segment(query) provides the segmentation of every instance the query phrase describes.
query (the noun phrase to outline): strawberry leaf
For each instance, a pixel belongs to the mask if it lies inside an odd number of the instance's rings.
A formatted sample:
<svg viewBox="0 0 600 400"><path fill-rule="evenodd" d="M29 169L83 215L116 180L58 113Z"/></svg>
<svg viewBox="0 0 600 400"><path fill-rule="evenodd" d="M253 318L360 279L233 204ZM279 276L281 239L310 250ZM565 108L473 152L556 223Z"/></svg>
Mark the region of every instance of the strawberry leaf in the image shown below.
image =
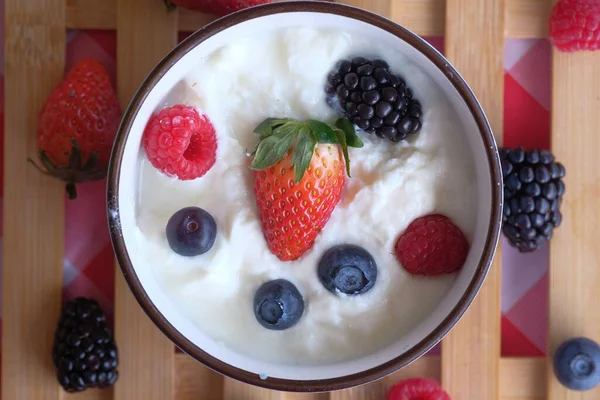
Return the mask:
<svg viewBox="0 0 600 400"><path fill-rule="evenodd" d="M167 11L172 11L176 9L178 7L170 0L164 0L165 6L166 4Z"/></svg>
<svg viewBox="0 0 600 400"><path fill-rule="evenodd" d="M305 172L310 165L313 154L317 141L314 134L306 125L299 129L298 139L292 159L292 164L294 168L294 172L295 182L298 183L302 178Z"/></svg>
<svg viewBox="0 0 600 400"><path fill-rule="evenodd" d="M340 118L335 122L335 126L341 130L344 134L347 146L357 148L361 148L365 145L357 135L354 127L348 119L344 118Z"/></svg>
<svg viewBox="0 0 600 400"><path fill-rule="evenodd" d="M289 149L293 140L297 135L299 129L297 124L287 123L273 130L273 134L260 141L253 160L251 164L250 168L254 170L263 170L272 166L279 162Z"/></svg>
<svg viewBox="0 0 600 400"><path fill-rule="evenodd" d="M339 142L342 148L343 155L345 160L346 168L346 170L348 177L351 177L350 172L350 160L348 152L348 148L346 140L346 136L344 132L340 129L336 129L335 132L337 134Z"/></svg>
<svg viewBox="0 0 600 400"><path fill-rule="evenodd" d="M263 121L255 128L254 133L259 134L261 138L265 138L273 134L273 129L292 121L288 119L267 118Z"/></svg>
<svg viewBox="0 0 600 400"><path fill-rule="evenodd" d="M332 128L328 124L315 120L310 119L306 121L316 139L317 143L331 143L335 144L340 143L338 139Z"/></svg>

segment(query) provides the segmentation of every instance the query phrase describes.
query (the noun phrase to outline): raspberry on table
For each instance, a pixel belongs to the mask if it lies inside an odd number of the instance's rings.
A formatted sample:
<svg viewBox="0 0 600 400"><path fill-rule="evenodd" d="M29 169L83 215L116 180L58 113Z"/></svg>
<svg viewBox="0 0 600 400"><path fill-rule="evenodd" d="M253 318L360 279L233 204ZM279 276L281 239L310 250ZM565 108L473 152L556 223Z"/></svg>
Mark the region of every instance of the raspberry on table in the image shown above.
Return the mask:
<svg viewBox="0 0 600 400"><path fill-rule="evenodd" d="M565 52L586 51L591 51L600 50L600 1L596 0L559 0L552 9L549 26L551 43L560 51Z"/></svg>
<svg viewBox="0 0 600 400"><path fill-rule="evenodd" d="M206 174L214 164L216 160L217 141L215 129L209 119L204 115L199 114L195 108L182 105L176 105L164 109L151 118L144 131L143 144L147 157L153 166L167 175L176 177L182 180L191 180L199 178Z"/></svg>
<svg viewBox="0 0 600 400"><path fill-rule="evenodd" d="M463 266L469 250L469 244L463 232L446 216L439 214L433 214L418 218L411 223L406 230L398 239L395 246L395 253L398 260L408 273L420 275L432 276L455 272Z"/></svg>
<svg viewBox="0 0 600 400"><path fill-rule="evenodd" d="M95 299L79 297L66 303L63 308L56 330L52 353L53 363L57 370L57 379L66 392L78 392L91 388L103 388L113 385L118 378L118 352L112 333L105 320L105 314Z"/></svg>
<svg viewBox="0 0 600 400"><path fill-rule="evenodd" d="M500 149L500 154L504 185L504 198L502 231L510 244L521 252L530 252L534 251L551 239L554 229L561 225L562 219L560 208L565 190L565 185L562 179L566 172L564 166L560 163L555 161L554 155L546 150L526 150L522 147Z"/></svg>
<svg viewBox="0 0 600 400"><path fill-rule="evenodd" d="M451 400L450 396L443 390L438 382L432 379L420 378L410 378L402 381L394 385L388 392L387 400Z"/></svg>

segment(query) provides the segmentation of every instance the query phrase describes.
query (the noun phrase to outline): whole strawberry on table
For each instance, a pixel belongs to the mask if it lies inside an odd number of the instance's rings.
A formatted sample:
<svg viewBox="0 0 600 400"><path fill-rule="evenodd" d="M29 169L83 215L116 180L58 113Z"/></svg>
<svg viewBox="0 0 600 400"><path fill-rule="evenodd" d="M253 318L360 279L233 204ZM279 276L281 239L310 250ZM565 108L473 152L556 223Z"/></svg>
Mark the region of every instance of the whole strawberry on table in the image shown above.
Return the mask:
<svg viewBox="0 0 600 400"><path fill-rule="evenodd" d="M30 160L42 172L66 182L66 190L70 199L75 199L77 195L75 186L77 183L100 180L106 176L112 146L121 118L121 108L107 72L99 62L89 59L83 59L72 68L63 81L58 84L45 102L40 112L38 126L38 156L41 166Z"/></svg>

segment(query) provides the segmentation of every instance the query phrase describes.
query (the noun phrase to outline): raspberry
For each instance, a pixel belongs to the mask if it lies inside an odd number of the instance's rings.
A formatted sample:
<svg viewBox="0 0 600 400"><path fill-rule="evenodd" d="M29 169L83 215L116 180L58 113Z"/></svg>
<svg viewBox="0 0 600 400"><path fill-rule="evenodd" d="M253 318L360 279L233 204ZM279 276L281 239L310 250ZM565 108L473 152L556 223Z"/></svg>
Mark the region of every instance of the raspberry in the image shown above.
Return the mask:
<svg viewBox="0 0 600 400"><path fill-rule="evenodd" d="M469 246L466 238L459 228L448 218L442 215L435 214L421 217L414 220L396 242L395 253L398 260L409 273L430 276L454 272L463 266L468 252Z"/></svg>
<svg viewBox="0 0 600 400"><path fill-rule="evenodd" d="M600 0L559 0L553 7L550 18L550 41L559 51L566 52L572 52L584 50L592 51L600 49Z"/></svg>
<svg viewBox="0 0 600 400"><path fill-rule="evenodd" d="M420 378L412 378L400 382L393 386L388 393L387 400L451 400L449 395L444 391L442 389L438 382L430 379Z"/></svg>
<svg viewBox="0 0 600 400"><path fill-rule="evenodd" d="M199 114L195 108L182 105L176 105L162 110L149 121L144 132L143 145L149 160L153 166L169 176L175 176L182 180L191 180L201 177L209 171L216 161L216 155L217 143L215 129L207 117Z"/></svg>

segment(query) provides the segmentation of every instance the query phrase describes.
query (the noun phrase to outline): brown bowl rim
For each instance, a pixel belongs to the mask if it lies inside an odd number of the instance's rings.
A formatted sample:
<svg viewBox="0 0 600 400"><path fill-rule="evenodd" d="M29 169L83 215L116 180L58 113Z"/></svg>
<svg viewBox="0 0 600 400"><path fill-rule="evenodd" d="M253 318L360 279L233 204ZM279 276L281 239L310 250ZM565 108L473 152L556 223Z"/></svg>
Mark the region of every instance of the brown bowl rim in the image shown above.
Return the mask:
<svg viewBox="0 0 600 400"><path fill-rule="evenodd" d="M364 384L381 378L394 372L418 359L438 343L454 326L466 311L478 293L490 268L499 238L503 197L501 185L496 184L502 180L497 146L489 123L476 97L455 68L439 52L418 36L405 28L379 15L354 7L337 3L320 1L285 1L248 8L217 20L198 30L173 49L153 70L138 89L125 113L114 144L108 173L107 198L109 229L114 250L123 274L134 296L155 325L180 349L209 368L233 379L256 386L279 391L302 392L318 392L339 390ZM182 335L158 310L143 288L136 274L126 248L121 229L118 195L122 156L132 124L141 106L152 89L170 68L189 51L208 38L234 25L252 19L269 15L289 12L308 12L334 14L362 21L383 29L405 41L423 54L438 67L451 82L467 105L476 121L485 144L491 179L492 203L490 226L486 238L485 249L476 271L466 291L456 306L438 327L412 348L399 356L383 364L355 374L320 380L295 380L275 378L261 379L258 374L248 372L226 363L206 353Z"/></svg>

